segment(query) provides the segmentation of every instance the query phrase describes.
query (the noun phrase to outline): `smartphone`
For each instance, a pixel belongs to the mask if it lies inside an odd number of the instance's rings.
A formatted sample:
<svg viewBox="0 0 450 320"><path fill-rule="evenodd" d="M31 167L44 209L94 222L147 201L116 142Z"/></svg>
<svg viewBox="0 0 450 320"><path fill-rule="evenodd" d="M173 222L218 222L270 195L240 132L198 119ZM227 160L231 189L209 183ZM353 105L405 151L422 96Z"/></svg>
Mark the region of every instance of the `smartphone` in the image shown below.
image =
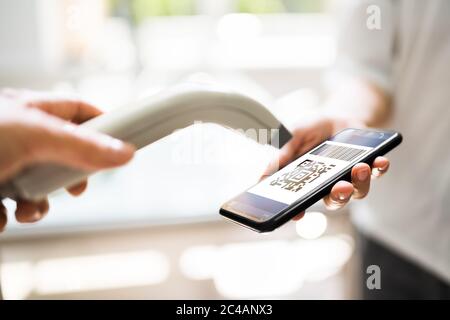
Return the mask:
<svg viewBox="0 0 450 320"><path fill-rule="evenodd" d="M258 232L267 232L272 231L284 224L300 212L305 210L328 194L335 183L341 180L351 181L351 171L353 166L361 161L371 165L376 157L384 155L401 143L402 137L399 132L348 128L341 131L334 136L320 144L285 167L224 204L220 210L220 214L234 222Z"/></svg>

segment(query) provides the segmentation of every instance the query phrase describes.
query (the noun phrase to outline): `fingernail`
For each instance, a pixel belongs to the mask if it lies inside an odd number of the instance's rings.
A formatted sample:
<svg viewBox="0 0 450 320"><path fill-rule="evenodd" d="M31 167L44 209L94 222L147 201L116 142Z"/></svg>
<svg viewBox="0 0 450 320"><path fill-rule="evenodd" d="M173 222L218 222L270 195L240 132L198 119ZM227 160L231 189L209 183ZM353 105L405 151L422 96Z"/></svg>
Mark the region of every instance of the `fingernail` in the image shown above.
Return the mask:
<svg viewBox="0 0 450 320"><path fill-rule="evenodd" d="M338 199L342 201L346 200L347 199L347 195L346 194L341 192L341 193L338 194Z"/></svg>
<svg viewBox="0 0 450 320"><path fill-rule="evenodd" d="M127 154L132 151L132 147L126 143L118 139L113 138L108 136L102 136L101 141L107 148L114 152L116 152L120 154Z"/></svg>
<svg viewBox="0 0 450 320"><path fill-rule="evenodd" d="M369 175L369 173L366 167L365 169L361 170L357 173L358 180L363 181L367 180L367 179Z"/></svg>
<svg viewBox="0 0 450 320"><path fill-rule="evenodd" d="M377 169L380 171L386 171L388 166L387 162L386 164L385 164L381 167Z"/></svg>
<svg viewBox="0 0 450 320"><path fill-rule="evenodd" d="M117 139L106 136L105 135L103 142L111 149L117 151L123 151L123 150L125 147L125 143Z"/></svg>
<svg viewBox="0 0 450 320"><path fill-rule="evenodd" d="M33 215L32 218L33 222L35 222L41 219L42 217L42 213L40 211L36 211Z"/></svg>

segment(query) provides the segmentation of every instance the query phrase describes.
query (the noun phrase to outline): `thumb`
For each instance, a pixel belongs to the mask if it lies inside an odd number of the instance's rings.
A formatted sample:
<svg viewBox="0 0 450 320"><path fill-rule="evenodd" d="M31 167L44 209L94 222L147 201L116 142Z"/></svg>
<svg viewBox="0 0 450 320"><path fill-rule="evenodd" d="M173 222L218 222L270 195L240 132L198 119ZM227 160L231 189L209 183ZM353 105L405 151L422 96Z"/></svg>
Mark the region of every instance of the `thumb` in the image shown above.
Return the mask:
<svg viewBox="0 0 450 320"><path fill-rule="evenodd" d="M30 136L28 143L30 153L29 162L50 162L75 168L88 171L110 168L122 165L129 161L133 157L134 151L134 147L115 138L99 133L56 119L52 119L43 126L36 128L30 128L35 131Z"/></svg>

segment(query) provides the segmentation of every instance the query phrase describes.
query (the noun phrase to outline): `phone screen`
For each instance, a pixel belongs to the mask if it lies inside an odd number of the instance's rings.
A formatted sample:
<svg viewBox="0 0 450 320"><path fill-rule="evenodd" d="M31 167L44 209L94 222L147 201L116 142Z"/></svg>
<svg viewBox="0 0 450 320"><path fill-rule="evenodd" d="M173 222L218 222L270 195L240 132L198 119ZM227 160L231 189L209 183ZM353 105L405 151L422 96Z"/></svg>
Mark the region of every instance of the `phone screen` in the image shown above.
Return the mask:
<svg viewBox="0 0 450 320"><path fill-rule="evenodd" d="M395 133L352 129L346 129L300 157L279 171L249 189L224 205L224 209L230 209L234 212L260 222L268 220L296 202L307 196L325 182L355 164L362 159L373 149L377 147L390 138Z"/></svg>

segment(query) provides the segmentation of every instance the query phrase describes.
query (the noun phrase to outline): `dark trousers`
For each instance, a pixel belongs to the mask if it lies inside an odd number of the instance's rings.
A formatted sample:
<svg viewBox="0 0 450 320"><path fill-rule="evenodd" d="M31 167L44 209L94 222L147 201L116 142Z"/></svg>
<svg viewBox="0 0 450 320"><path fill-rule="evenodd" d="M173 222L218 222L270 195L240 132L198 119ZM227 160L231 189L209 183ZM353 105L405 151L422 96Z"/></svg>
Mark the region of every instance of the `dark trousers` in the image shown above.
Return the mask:
<svg viewBox="0 0 450 320"><path fill-rule="evenodd" d="M360 233L358 236L358 246L360 250L362 266L361 270L362 276L361 282L363 299L450 299L450 283L446 282L435 275L422 268L413 262L395 252L376 241ZM381 289L369 289L367 285L367 279L373 272L367 273L367 268L372 265L379 266Z"/></svg>

